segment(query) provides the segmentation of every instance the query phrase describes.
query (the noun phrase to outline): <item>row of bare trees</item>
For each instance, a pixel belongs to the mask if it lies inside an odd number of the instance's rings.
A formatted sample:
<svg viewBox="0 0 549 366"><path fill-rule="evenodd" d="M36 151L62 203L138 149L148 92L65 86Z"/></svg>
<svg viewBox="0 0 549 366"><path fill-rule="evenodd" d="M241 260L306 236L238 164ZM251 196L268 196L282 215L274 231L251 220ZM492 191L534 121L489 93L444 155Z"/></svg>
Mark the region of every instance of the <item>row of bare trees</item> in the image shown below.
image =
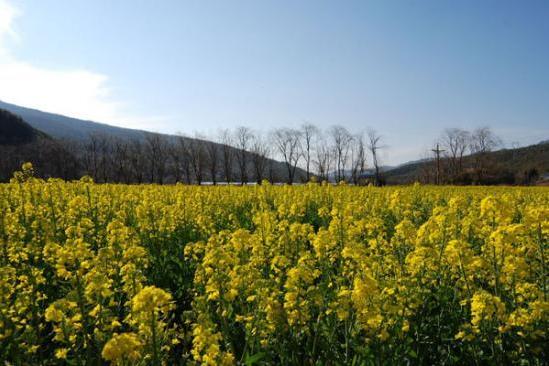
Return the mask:
<svg viewBox="0 0 549 366"><path fill-rule="evenodd" d="M437 149L432 149L435 154L435 164L428 166L424 173L424 180L429 181L438 181L432 177L440 177L439 183L451 183L458 184L470 180L474 183L481 183L489 172L491 163L489 157L489 153L502 145L501 141L489 127L481 127L472 131L456 128L449 128L444 130L440 137L436 142Z"/></svg>
<svg viewBox="0 0 549 366"><path fill-rule="evenodd" d="M288 183L295 182L296 169L301 168L305 171L305 180L309 181L315 175L319 180L336 182L347 181L357 184L363 180L367 171L368 164L367 159L368 151L372 159L372 164L374 168L374 182L379 185L381 181L381 175L377 150L382 149L380 136L375 130L370 129L365 133L351 133L344 126L335 125L324 131L309 123L305 123L299 129L283 128L274 130L271 134L276 157L283 161L287 169Z"/></svg>
<svg viewBox="0 0 549 366"><path fill-rule="evenodd" d="M234 131L223 130L215 137L215 141L209 140L199 134L195 134L192 138L187 136L173 136L151 133L146 133L143 138L124 139L101 134L93 134L85 141L68 143L68 148L80 163L82 173L90 176L97 182L149 183L161 184L183 182L189 184L201 184L208 182L212 184L241 182L248 183L251 179L260 183L263 179L282 182L285 178L277 173L276 162L269 159L266 147L258 135L253 134L251 130L246 128L239 128Z"/></svg>
<svg viewBox="0 0 549 366"><path fill-rule="evenodd" d="M153 182L161 184L168 182L181 182L201 184L207 182L212 184L260 182L264 180L292 183L310 181L313 177L322 180L338 182L344 180L358 184L368 170L367 154L372 158L372 180L377 183L381 182L378 154L381 138L373 129L363 133L353 134L341 126L333 126L324 132L308 122L297 128L278 128L263 134L246 127L239 127L233 130L221 130L214 136L206 137L197 133L191 138L187 136L169 136L149 133L142 139L125 140L96 134L91 136L88 141L72 149L83 163L83 170L97 181L102 182L114 181L128 183L134 182L138 183Z"/></svg>
<svg viewBox="0 0 549 366"><path fill-rule="evenodd" d="M234 140L229 131L223 131L218 138L225 143L218 143L209 141L197 134L192 138L185 136L170 136L152 133L146 133L142 139L129 139L115 138L101 134L93 134L87 141L74 145L72 150L82 163L83 171L99 182L150 183L156 183L160 184L181 182L201 184L207 181L216 184L222 181L229 183L237 181L247 183L252 163L250 151L238 151L236 147L230 144Z"/></svg>
<svg viewBox="0 0 549 366"><path fill-rule="evenodd" d="M41 176L74 179L87 174L98 182L142 183L233 184L244 184L266 180L271 182L302 183L314 179L318 181L384 184L378 152L383 148L381 136L374 129L368 129L364 132L354 134L339 124L322 130L309 122L297 127L280 127L267 132L261 132L245 127L221 130L214 135L207 136L196 133L191 137L182 135L172 136L145 132L143 136L126 139L102 134L93 134L83 141L57 140L43 137L28 145L0 145L0 180L6 181L23 161L33 161ZM518 173L501 162L496 162L491 152L501 146L501 141L488 126L470 131L458 128L446 128L436 142L432 163L420 164L418 175L409 178L428 183L453 184L494 184L500 182L518 182L511 176ZM396 177L388 173L391 183L405 183L407 178ZM533 170L518 178L525 182L532 181Z"/></svg>
<svg viewBox="0 0 549 366"><path fill-rule="evenodd" d="M38 166L44 177L53 176L69 179L87 174L98 182L144 183L156 183L160 184L182 182L190 184L247 183L264 181L294 183L308 182L312 179L338 182L343 180L358 183L366 175L379 184L381 180L377 150L381 148L379 135L372 129L364 133L352 133L342 126L333 126L323 131L309 122L295 128L282 127L264 133L245 127L222 130L214 135L207 136L196 133L192 137L181 135L175 136L147 133L140 137L126 139L98 133L91 134L85 141L54 140L62 152L58 157ZM49 169L52 164L66 167L62 175L56 169ZM17 166L24 157L18 157L6 167ZM368 170L367 156L371 157L372 170ZM71 159L70 165L64 160Z"/></svg>
<svg viewBox="0 0 549 366"><path fill-rule="evenodd" d="M43 176L61 178L65 180L77 179L81 176L80 171L79 163L67 149L67 143L63 141L59 141L47 138L39 138L31 143L10 145L11 144L0 144L0 182L7 182L12 176L14 171L19 170L24 162L31 161Z"/></svg>

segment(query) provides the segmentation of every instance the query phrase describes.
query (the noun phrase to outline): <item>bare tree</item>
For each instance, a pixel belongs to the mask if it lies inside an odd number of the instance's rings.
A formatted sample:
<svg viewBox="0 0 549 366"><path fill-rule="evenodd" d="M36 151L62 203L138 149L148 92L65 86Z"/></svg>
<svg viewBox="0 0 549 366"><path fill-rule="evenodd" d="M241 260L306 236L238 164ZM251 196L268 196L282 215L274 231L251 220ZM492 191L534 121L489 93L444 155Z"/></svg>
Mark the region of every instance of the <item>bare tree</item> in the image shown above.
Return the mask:
<svg viewBox="0 0 549 366"><path fill-rule="evenodd" d="M147 169L147 157L146 157L144 145L139 139L135 138L129 141L130 168L133 178L136 182L140 184L145 182L145 173Z"/></svg>
<svg viewBox="0 0 549 366"><path fill-rule="evenodd" d="M370 128L367 133L368 141L368 148L372 157L372 162L374 167L375 173L375 182L376 186L381 186L380 167L379 161L378 150L381 148L380 144L381 140L381 136L375 130Z"/></svg>
<svg viewBox="0 0 549 366"><path fill-rule="evenodd" d="M329 144L324 139L320 139L315 150L315 163L317 172L319 175L321 180L329 181L329 174L333 155L333 150Z"/></svg>
<svg viewBox="0 0 549 366"><path fill-rule="evenodd" d="M481 183L482 180L486 172L488 158L486 154L501 144L500 140L492 131L489 127L482 127L477 129L471 134L470 145L470 151L473 156L474 168L476 175L477 183Z"/></svg>
<svg viewBox="0 0 549 366"><path fill-rule="evenodd" d="M148 160L149 182L154 183L156 176L156 169L157 171L156 165L159 161L159 143L158 139L155 134L151 133L146 133L145 138L146 156Z"/></svg>
<svg viewBox="0 0 549 366"><path fill-rule="evenodd" d="M168 155L170 159L169 168L168 170L170 175L173 177L175 183L180 183L183 179L183 172L182 165L183 167L182 161L185 157L180 151L177 139L182 137L178 137L176 140L171 143L168 147Z"/></svg>
<svg viewBox="0 0 549 366"><path fill-rule="evenodd" d="M61 152L62 152L59 156L60 161L58 163L60 166L61 177L66 180L78 178L82 176L82 157L81 155L82 151L82 147L80 142L74 140L68 139L61 139L56 142L61 148Z"/></svg>
<svg viewBox="0 0 549 366"><path fill-rule="evenodd" d="M301 148L300 143L301 135L300 131L287 128L275 129L271 134L273 142L275 147L282 157L287 168L288 178L288 183L293 184L297 167L301 156Z"/></svg>
<svg viewBox="0 0 549 366"><path fill-rule="evenodd" d="M145 138L145 147L149 165L149 178L151 183L156 183L163 184L164 182L167 159L167 151L168 143L165 136L155 133L146 133Z"/></svg>
<svg viewBox="0 0 549 366"><path fill-rule="evenodd" d="M111 177L112 165L112 147L113 145L111 141L111 136L104 134L98 134L99 141L100 157L100 173L102 182L108 182Z"/></svg>
<svg viewBox="0 0 549 366"><path fill-rule="evenodd" d="M444 131L441 140L449 161L449 172L450 178L453 182L463 171L463 157L470 143L470 132L457 128L450 128L445 130Z"/></svg>
<svg viewBox="0 0 549 366"><path fill-rule="evenodd" d="M65 140L56 140L44 138L40 138L30 145L17 146L14 151L7 154L6 157L16 163L14 168L19 168L21 161L14 161L13 157L17 158L18 154L24 161L35 160L35 166L40 170L43 177L59 177L66 180L76 178L78 173L78 162L76 158L76 154L71 153L76 151L73 144ZM13 173L13 170L8 173Z"/></svg>
<svg viewBox="0 0 549 366"><path fill-rule="evenodd" d="M280 180L276 171L275 166L276 162L272 159L267 159L267 174L269 182L273 183ZM269 154L272 154L272 149L269 145Z"/></svg>
<svg viewBox="0 0 549 366"><path fill-rule="evenodd" d="M234 142L232 135L228 129L220 130L219 137L219 141L221 145L221 151L223 159L223 173L227 184L232 182L233 169L234 155L234 150L233 146Z"/></svg>
<svg viewBox="0 0 549 366"><path fill-rule="evenodd" d="M250 142L252 138L252 132L249 128L241 126L242 127L238 127L235 133L235 140L236 146L238 150L236 153L236 158L240 173L240 181L244 186L248 181L248 156L249 152Z"/></svg>
<svg viewBox="0 0 549 366"><path fill-rule="evenodd" d="M364 139L364 135L361 133L354 135L352 142L351 155L351 176L354 184L357 185L366 168L366 151Z"/></svg>
<svg viewBox="0 0 549 366"><path fill-rule="evenodd" d="M84 144L84 167L88 174L91 175L95 182L107 182L110 177L112 148L111 137L103 133L92 133Z"/></svg>
<svg viewBox="0 0 549 366"><path fill-rule="evenodd" d="M310 181L311 175L311 171L310 167L312 159L312 155L313 141L318 135L319 131L317 127L309 123L304 123L301 127L301 131L303 152L304 160L305 158L306 178L307 182Z"/></svg>
<svg viewBox="0 0 549 366"><path fill-rule="evenodd" d="M181 157L180 159L181 169L184 181L188 184L191 184L192 180L193 180L192 175L192 169L190 153L190 139L180 134L177 139L177 148Z"/></svg>
<svg viewBox="0 0 549 366"><path fill-rule="evenodd" d="M492 151L495 148L501 144L500 140L493 132L489 127L482 127L476 129L471 136L471 147L472 153L484 153Z"/></svg>
<svg viewBox="0 0 549 366"><path fill-rule="evenodd" d="M190 160L191 167L193 171L195 180L198 185L201 185L204 179L204 174L206 163L206 159L205 142L200 135L196 133L194 138L188 139L188 145L187 143L188 153Z"/></svg>
<svg viewBox="0 0 549 366"><path fill-rule="evenodd" d="M96 134L91 134L88 139L84 144L84 166L87 173L89 175L93 178L94 181L98 181L99 172L100 166L100 148L101 140L100 135Z"/></svg>
<svg viewBox="0 0 549 366"><path fill-rule="evenodd" d="M321 181L329 181L329 174L334 153L332 146L328 142L325 134L320 130L316 139L314 151L314 157L313 161L316 168L316 171Z"/></svg>
<svg viewBox="0 0 549 366"><path fill-rule="evenodd" d="M123 182L127 184L131 183L131 174L130 151L129 141L121 138L115 138L112 140L113 146L113 163L115 170L115 181L119 182Z"/></svg>
<svg viewBox="0 0 549 366"><path fill-rule="evenodd" d="M210 175L213 185L217 185L217 176L219 167L220 155L220 146L213 142L208 142L204 141L205 145L206 158L208 165Z"/></svg>
<svg viewBox="0 0 549 366"><path fill-rule="evenodd" d="M253 137L251 152L252 154L251 158L257 184L260 184L264 178L266 172L268 160L269 150L269 146L266 140L259 134L255 134Z"/></svg>
<svg viewBox="0 0 549 366"><path fill-rule="evenodd" d="M346 165L348 161L348 156L350 148L350 142L352 141L352 137L348 130L341 126L336 125L331 127L330 132L330 136L331 136L335 154L336 172L336 182L340 181L345 180L346 176Z"/></svg>

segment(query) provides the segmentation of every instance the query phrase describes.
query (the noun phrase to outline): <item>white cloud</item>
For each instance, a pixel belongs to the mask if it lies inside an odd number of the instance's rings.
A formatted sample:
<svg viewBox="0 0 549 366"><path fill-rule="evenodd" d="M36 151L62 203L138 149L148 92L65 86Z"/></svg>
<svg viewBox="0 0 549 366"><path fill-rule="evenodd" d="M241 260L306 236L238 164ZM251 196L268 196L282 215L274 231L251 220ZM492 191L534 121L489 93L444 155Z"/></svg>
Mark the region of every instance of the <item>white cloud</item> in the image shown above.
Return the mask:
<svg viewBox="0 0 549 366"><path fill-rule="evenodd" d="M0 62L0 98L11 103L67 115L72 117L85 118L113 123L118 118L119 104L115 102L109 101L109 90L107 86L107 76L83 70L76 70L72 71L44 69L25 62L17 61Z"/></svg>
<svg viewBox="0 0 549 366"><path fill-rule="evenodd" d="M0 100L10 103L73 117L120 125L127 127L144 128L145 121L150 121L156 118L135 118L124 113L124 103L114 100L109 87L109 78L105 75L92 71L80 69L49 69L16 58L10 50L9 41L23 42L14 28L14 20L23 13L7 0L0 0Z"/></svg>
<svg viewBox="0 0 549 366"><path fill-rule="evenodd" d="M8 56L6 40L17 40L18 38L13 26L14 19L19 15L19 10L5 0L0 0L0 61Z"/></svg>
<svg viewBox="0 0 549 366"><path fill-rule="evenodd" d="M16 33L13 29L13 21L19 13L18 9L4 0L0 0L0 43L2 37L7 36L16 37Z"/></svg>

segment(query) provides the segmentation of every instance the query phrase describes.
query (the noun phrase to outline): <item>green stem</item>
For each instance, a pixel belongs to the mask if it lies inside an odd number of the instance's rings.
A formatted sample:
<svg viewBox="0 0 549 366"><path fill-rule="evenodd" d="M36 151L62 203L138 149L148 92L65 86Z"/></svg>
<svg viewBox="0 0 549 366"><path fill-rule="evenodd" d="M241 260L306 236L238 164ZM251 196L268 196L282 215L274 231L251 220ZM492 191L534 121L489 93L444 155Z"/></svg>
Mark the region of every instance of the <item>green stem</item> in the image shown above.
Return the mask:
<svg viewBox="0 0 549 366"><path fill-rule="evenodd" d="M542 285L544 297L544 301L547 301L547 291L546 286L547 280L546 269L544 247L544 242L541 228L541 224L539 224L537 229L538 235L538 240L540 253L541 261L542 269L541 267L542 273Z"/></svg>
<svg viewBox="0 0 549 366"><path fill-rule="evenodd" d="M156 365L160 365L159 359L158 357L157 340L155 316L154 310L152 310L151 322L152 338L153 358L153 365L158 366Z"/></svg>

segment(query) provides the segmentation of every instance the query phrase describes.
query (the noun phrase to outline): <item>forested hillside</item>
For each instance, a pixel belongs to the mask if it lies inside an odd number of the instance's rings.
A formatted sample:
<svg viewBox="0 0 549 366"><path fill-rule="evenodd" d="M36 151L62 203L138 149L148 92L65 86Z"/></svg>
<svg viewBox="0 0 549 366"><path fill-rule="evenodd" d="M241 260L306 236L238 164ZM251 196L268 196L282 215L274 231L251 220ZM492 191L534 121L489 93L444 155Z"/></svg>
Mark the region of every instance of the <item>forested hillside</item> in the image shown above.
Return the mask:
<svg viewBox="0 0 549 366"><path fill-rule="evenodd" d="M45 134L38 131L33 128L20 117L11 113L6 110L0 109L0 145L19 145L33 142L40 136L45 137Z"/></svg>
<svg viewBox="0 0 549 366"><path fill-rule="evenodd" d="M63 142L52 138L48 135L35 129L18 116L15 115L8 111L0 109L0 181L8 181L11 177L13 172L19 168L23 162L31 161L35 166L39 175L43 177L57 177L65 179L73 179L78 177L78 162L74 156Z"/></svg>
<svg viewBox="0 0 549 366"><path fill-rule="evenodd" d="M6 181L24 159L34 163L37 174L43 177L58 177L66 179L88 175L98 182L147 183L173 183L180 182L200 184L207 182L211 183L260 182L265 179L275 182L306 181L306 173L293 161L286 164L276 160L271 156L266 142L254 136L251 130L244 127L215 136L216 141L212 141L203 136L176 136L118 127L90 121L86 121L18 106L0 101L0 108L5 108L11 120L17 121L17 130L6 123L6 132L0 129L0 138L29 145L7 154L0 163L0 179ZM51 145L61 154L55 157L51 155ZM51 169L51 164L62 168ZM48 156L49 161L44 161L44 156Z"/></svg>
<svg viewBox="0 0 549 366"><path fill-rule="evenodd" d="M545 173L549 172L549 141L543 141L534 145L513 149L506 149L463 156L460 162L447 156L441 159L440 164L441 183L466 184L476 183L481 184L532 184ZM386 176L389 184L399 184L416 182L433 183L435 178L436 170L436 161L432 159L403 165L387 172Z"/></svg>

